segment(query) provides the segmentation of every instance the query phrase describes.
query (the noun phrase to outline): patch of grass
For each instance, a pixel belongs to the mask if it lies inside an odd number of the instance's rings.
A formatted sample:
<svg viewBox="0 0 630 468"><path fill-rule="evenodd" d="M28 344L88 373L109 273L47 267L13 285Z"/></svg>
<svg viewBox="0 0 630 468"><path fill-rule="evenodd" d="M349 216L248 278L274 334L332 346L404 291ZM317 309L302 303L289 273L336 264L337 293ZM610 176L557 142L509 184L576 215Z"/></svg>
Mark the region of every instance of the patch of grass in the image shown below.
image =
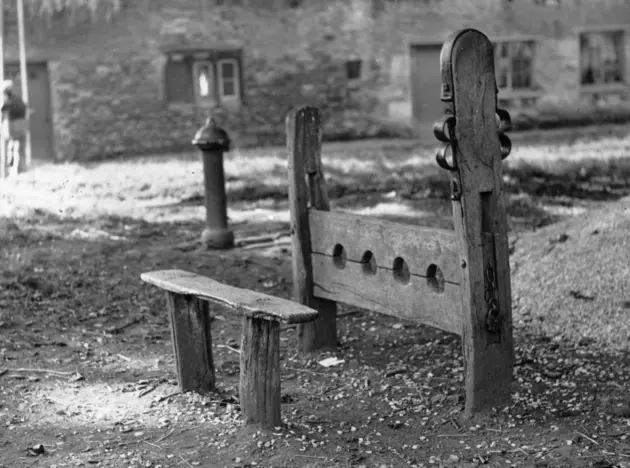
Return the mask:
<svg viewBox="0 0 630 468"><path fill-rule="evenodd" d="M547 109L516 111L512 113L513 128L516 130L534 130L538 129L542 130L564 128L578 128L582 127L609 124L625 124L630 122L630 112L626 106L609 106L605 108L600 108L594 105L585 105L581 104L561 108L555 107Z"/></svg>
<svg viewBox="0 0 630 468"><path fill-rule="evenodd" d="M598 136L577 138L570 143L562 145L556 144L527 142L514 146L513 154L504 162L504 172L508 177L508 189L527 192L533 195L569 196L576 198L603 199L616 199L629 193L630 167L630 136L626 135L604 137Z"/></svg>
<svg viewBox="0 0 630 468"><path fill-rule="evenodd" d="M71 163L41 166L6 183L1 198L5 201L0 208L0 216L25 216L37 209L61 215L88 218L105 214L113 214L144 218L157 206L174 205L185 201L200 206L203 200L202 167L198 153L190 153L140 157L88 164ZM515 135L513 154L504 162L509 191L527 191L532 180L539 178L538 186L530 189L537 194L549 179L558 182L595 180L605 184L621 184L626 188L630 173L630 138L627 127L612 130L590 131L580 137L574 133L546 133ZM444 197L448 194L448 175L436 165L434 157L438 142L420 143L408 140L324 144L323 162L331 196L335 198L350 194L394 191L408 195L417 194ZM236 149L226 155L224 164L229 202L266 198L287 198L287 158L285 148L262 148L256 150Z"/></svg>
<svg viewBox="0 0 630 468"><path fill-rule="evenodd" d="M614 136L606 138L583 138L567 144L532 143L516 144L511 155L507 159L505 164L507 169L513 172L534 173L554 175L565 175L577 177L607 177L624 179L630 175L630 135L626 134L625 136Z"/></svg>
<svg viewBox="0 0 630 468"><path fill-rule="evenodd" d="M2 265L0 272L0 278L14 276L32 266L34 257L32 251L25 247L19 245L19 239L23 237L19 227L14 223L6 221L0 225L0 265Z"/></svg>
<svg viewBox="0 0 630 468"><path fill-rule="evenodd" d="M15 245L13 234L16 230L16 226L11 223L5 222L0 229L0 331L5 326L11 326L15 320L15 309L9 306L9 301L5 301L9 289L15 289L17 283L16 278L26 272L33 271L34 256L33 251L25 246Z"/></svg>
<svg viewBox="0 0 630 468"><path fill-rule="evenodd" d="M12 249L0 252L0 261L3 267L3 275L8 276L16 274L27 269L32 263L32 256L28 249L21 249L16 251Z"/></svg>

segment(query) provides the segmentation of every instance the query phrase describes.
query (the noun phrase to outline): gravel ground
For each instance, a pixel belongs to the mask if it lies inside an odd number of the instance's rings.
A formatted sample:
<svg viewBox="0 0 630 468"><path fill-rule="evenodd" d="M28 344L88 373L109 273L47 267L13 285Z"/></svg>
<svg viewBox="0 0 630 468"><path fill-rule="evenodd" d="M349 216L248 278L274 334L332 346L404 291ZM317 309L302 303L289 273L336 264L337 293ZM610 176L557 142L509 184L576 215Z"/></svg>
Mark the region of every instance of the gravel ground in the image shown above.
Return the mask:
<svg viewBox="0 0 630 468"><path fill-rule="evenodd" d="M626 350L630 349L630 255L630 196L619 201L531 233L522 234L518 239L512 261L512 279L515 310L515 324L520 320L540 329L543 333L553 336L559 335L572 340L595 340L602 346Z"/></svg>

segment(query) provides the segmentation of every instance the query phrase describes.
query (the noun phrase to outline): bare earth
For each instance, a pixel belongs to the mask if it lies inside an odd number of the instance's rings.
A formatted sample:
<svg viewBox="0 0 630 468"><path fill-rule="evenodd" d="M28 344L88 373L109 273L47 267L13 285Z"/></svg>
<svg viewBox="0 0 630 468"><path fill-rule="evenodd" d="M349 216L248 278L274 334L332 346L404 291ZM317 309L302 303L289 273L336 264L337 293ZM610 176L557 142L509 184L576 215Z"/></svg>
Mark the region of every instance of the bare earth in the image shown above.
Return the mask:
<svg viewBox="0 0 630 468"><path fill-rule="evenodd" d="M75 203L75 217L20 202L8 196L11 215L0 219L0 466L8 468L91 466L132 467L362 467L483 466L627 468L630 464L630 306L629 267L630 198L608 201L531 192L509 193L516 355L513 404L469 421L461 420L463 368L458 337L390 317L342 307L339 322L340 343L336 352L301 356L295 352L295 328L285 326L280 337L284 427L268 432L241 428L238 401L238 353L241 322L229 310L214 308L212 328L219 392L204 396L177 392L169 327L163 294L138 279L141 272L164 268L191 270L233 285L291 298L290 250L285 237L274 244L241 247L225 252L202 251L194 244L202 229L202 207L191 201L133 211L128 218L100 212L91 216ZM334 207L432 226L450 227L450 204L443 194L414 196L384 190L335 198ZM287 231L286 206L283 199L248 202L242 197L229 205L238 238ZM327 369L317 362L333 354L344 361ZM12 186L31 186L27 179ZM87 189L81 196L90 201L92 196ZM141 212L152 212L150 221Z"/></svg>

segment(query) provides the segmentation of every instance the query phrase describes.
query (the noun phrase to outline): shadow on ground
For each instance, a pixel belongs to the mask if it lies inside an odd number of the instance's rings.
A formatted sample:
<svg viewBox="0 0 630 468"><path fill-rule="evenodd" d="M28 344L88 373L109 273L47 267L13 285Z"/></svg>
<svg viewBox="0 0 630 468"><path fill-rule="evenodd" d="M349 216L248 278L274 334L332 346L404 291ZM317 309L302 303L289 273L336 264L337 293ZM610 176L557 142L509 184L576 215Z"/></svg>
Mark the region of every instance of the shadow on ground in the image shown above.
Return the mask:
<svg viewBox="0 0 630 468"><path fill-rule="evenodd" d="M0 337L2 384L0 392L0 421L6 429L0 436L1 463L13 467L28 466L38 460L45 466L95 465L114 466L276 466L409 466L444 465L530 466L535 461L550 466L612 466L627 450L627 416L628 355L603 348L591 340L565 339L547 334L515 313L516 359L513 405L498 409L492 418L461 422L463 371L459 338L444 332L343 306L340 310L338 350L300 357L295 351L296 328L284 327L281 334L283 413L286 428L264 433L241 429L237 393L241 320L226 309L213 308L212 332L219 390L206 396L177 393L164 295L139 280L140 272L163 268L181 268L204 274L233 285L250 288L287 298L291 296L290 252L285 244L220 252L200 250L193 245L203 223L152 223L113 217L100 219L97 224L42 214L15 221L2 232L3 260ZM256 232L275 232L283 224L246 223L236 227ZM317 361L334 354L344 360L338 367L324 368Z"/></svg>
<svg viewBox="0 0 630 468"><path fill-rule="evenodd" d="M213 308L212 335L219 390L206 396L177 391L170 334L163 293L140 281L140 272L177 267L209 276L223 282L288 298L292 295L286 177L282 154L270 156L262 173L253 161L243 173L233 169L244 162L231 161L229 216L240 246L230 251L206 251L197 244L204 222L199 163L176 160L142 163L105 164L89 174L79 168L58 168L57 178L39 179L31 173L18 180L3 194L7 216L0 220L0 420L0 466L137 466L160 468L180 466L279 467L455 466L622 467L630 452L628 435L630 368L624 314L630 306L623 289L627 271L628 201L612 202L628 192L627 164L616 154L625 151L625 140L617 139L605 166L581 157L559 164L545 159L545 150L535 152L536 164L515 163L504 166L510 231L516 355L512 404L485 417L461 421L463 368L459 338L436 329L340 306L338 349L302 357L295 352L296 327L284 327L281 335L283 418L288 426L268 433L241 428L238 401L240 319L227 309ZM328 176L333 208L420 225L452 229L448 179L428 158L393 149L374 150L368 145L340 164L329 158ZM334 354L344 362L326 369L318 361ZM251 237L271 234L266 241L251 244ZM562 150L574 156L574 147Z"/></svg>

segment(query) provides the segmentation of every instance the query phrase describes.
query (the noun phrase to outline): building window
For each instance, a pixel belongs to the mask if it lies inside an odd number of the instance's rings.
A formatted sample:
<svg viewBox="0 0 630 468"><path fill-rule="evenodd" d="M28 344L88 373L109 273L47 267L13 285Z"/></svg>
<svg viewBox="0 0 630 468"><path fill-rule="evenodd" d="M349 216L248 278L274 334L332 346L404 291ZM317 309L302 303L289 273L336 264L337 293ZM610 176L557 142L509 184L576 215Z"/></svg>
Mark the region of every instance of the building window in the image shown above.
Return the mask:
<svg viewBox="0 0 630 468"><path fill-rule="evenodd" d="M241 65L240 52L230 51L194 51L168 51L165 69L165 99L170 104L186 104L211 105L233 104L241 101Z"/></svg>
<svg viewBox="0 0 630 468"><path fill-rule="evenodd" d="M353 81L361 79L361 75L362 59L355 59L346 61L346 75L348 81Z"/></svg>
<svg viewBox="0 0 630 468"><path fill-rule="evenodd" d="M219 87L218 85L219 96L221 100L238 100L240 87L239 76L238 61L234 59L223 59L218 62L218 75Z"/></svg>
<svg viewBox="0 0 630 468"><path fill-rule="evenodd" d="M195 61L193 64L193 79L196 99L202 101L214 101L214 88L213 69L211 61Z"/></svg>
<svg viewBox="0 0 630 468"><path fill-rule="evenodd" d="M495 70L497 85L500 90L516 91L521 90L528 90L533 88L533 63L535 48L535 43L531 41L498 42L494 47L495 61Z"/></svg>
<svg viewBox="0 0 630 468"><path fill-rule="evenodd" d="M586 86L593 85L604 85L624 83L623 64L623 48L624 36L623 31L607 31L605 32L592 32L580 34L580 43L581 84Z"/></svg>

